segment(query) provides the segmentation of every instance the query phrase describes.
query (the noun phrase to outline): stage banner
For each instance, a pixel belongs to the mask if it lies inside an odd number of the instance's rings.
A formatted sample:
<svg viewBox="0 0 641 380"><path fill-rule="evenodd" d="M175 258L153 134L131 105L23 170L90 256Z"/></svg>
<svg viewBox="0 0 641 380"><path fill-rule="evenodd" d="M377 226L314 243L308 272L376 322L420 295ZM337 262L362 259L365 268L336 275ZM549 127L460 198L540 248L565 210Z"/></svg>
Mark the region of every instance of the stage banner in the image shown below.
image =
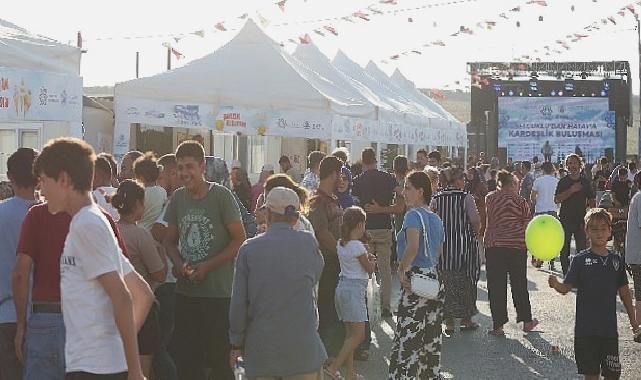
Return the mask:
<svg viewBox="0 0 641 380"><path fill-rule="evenodd" d="M76 76L40 71L27 70L12 68L0 67L0 120L7 121L59 121L82 122L82 78Z"/></svg>
<svg viewBox="0 0 641 380"><path fill-rule="evenodd" d="M209 104L187 103L164 101L126 97L118 97L116 100L116 116L117 122L148 124L149 125L188 128L202 128L213 127L214 119L214 106Z"/></svg>
<svg viewBox="0 0 641 380"><path fill-rule="evenodd" d="M499 110L498 147L506 150L508 157L515 161L532 161L535 156L540 161L560 162L568 153L576 153L583 157L586 162L593 162L600 157L610 154L615 156L615 112L609 110L608 97L499 97L498 102Z"/></svg>
<svg viewBox="0 0 641 380"><path fill-rule="evenodd" d="M221 106L217 113L215 120L215 130L221 132L234 132L249 135L295 137L326 139L331 139L331 117L328 113L264 109L233 106Z"/></svg>

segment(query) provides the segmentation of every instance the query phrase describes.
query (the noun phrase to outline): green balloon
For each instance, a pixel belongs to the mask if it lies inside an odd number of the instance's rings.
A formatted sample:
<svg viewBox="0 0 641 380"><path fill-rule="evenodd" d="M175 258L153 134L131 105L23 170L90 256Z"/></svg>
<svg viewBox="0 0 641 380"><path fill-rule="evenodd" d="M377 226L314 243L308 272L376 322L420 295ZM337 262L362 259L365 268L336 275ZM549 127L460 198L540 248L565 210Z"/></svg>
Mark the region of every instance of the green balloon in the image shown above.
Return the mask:
<svg viewBox="0 0 641 380"><path fill-rule="evenodd" d="M534 257L544 261L548 261L559 256L564 244L565 234L562 226L558 219L550 215L540 215L532 219L528 225L525 232L525 238L527 247Z"/></svg>

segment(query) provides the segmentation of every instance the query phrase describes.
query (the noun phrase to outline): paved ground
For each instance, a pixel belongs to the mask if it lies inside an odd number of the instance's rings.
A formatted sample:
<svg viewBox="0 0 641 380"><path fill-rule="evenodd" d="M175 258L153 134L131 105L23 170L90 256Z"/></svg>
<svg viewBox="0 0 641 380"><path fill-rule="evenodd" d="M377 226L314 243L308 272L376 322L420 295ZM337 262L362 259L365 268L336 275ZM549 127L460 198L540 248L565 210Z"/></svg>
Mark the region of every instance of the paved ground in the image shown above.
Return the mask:
<svg viewBox="0 0 641 380"><path fill-rule="evenodd" d="M474 332L458 332L449 338L444 338L442 358L442 368L447 377L457 379L582 379L576 373L573 348L573 336L575 305L575 293L570 293L564 297L547 286L547 277L550 272L529 267L528 278L531 302L534 316L541 322L536 331L524 336L517 325L513 322L516 316L513 307L509 306L509 313L512 323L505 326L506 338L489 337L486 332L491 326L491 321L485 276L483 271L479 282L478 307L481 313L474 318L482 327ZM374 338L369 362L357 362L357 370L368 380L386 379L395 322L392 317L373 327ZM623 368L623 379L641 379L641 344L633 342L631 333L628 329L629 323L623 305L619 303L618 317L620 340L620 352Z"/></svg>

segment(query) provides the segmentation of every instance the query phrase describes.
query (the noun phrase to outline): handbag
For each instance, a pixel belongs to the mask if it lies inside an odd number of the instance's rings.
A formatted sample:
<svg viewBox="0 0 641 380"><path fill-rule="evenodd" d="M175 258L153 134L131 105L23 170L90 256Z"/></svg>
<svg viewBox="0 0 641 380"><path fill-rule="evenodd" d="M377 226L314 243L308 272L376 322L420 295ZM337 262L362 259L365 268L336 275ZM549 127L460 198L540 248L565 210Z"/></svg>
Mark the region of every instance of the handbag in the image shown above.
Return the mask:
<svg viewBox="0 0 641 380"><path fill-rule="evenodd" d="M379 320L381 316L381 312L380 297L379 286L377 282L376 276L373 272L371 277L368 282L367 293L367 299L368 319L370 323L375 322Z"/></svg>
<svg viewBox="0 0 641 380"><path fill-rule="evenodd" d="M410 279L412 292L421 297L430 300L437 300L439 295L440 287L440 283L438 279L433 278L426 274L418 273L413 273ZM429 243L426 225L420 212L415 210L414 212L418 213L422 228L425 245L425 250L423 254L429 257Z"/></svg>

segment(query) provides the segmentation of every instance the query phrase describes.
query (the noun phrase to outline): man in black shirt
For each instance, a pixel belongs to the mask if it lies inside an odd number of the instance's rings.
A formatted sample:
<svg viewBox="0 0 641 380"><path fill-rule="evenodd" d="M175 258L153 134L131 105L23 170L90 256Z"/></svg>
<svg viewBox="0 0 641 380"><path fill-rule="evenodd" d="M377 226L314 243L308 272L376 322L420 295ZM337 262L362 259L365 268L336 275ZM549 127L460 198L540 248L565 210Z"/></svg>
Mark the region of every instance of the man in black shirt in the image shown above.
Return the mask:
<svg viewBox="0 0 641 380"><path fill-rule="evenodd" d="M391 267L390 260L393 237L392 219L390 213L377 213L367 212L366 228L372 239L369 244L372 254L376 255L381 278L381 304L383 317L391 317ZM352 194L359 198L359 204L364 205L373 204L385 207L389 206L394 198L395 190L398 186L395 178L390 174L377 169L376 152L371 148L365 148L362 153L362 163L364 172L353 180Z"/></svg>
<svg viewBox="0 0 641 380"><path fill-rule="evenodd" d="M612 190L614 197L614 206L620 208L627 207L630 202L630 195L632 187L632 182L628 178L628 169L624 167L620 167L618 170L617 177L612 185Z"/></svg>
<svg viewBox="0 0 641 380"><path fill-rule="evenodd" d="M569 174L559 181L555 194L555 203L561 204L560 213L560 220L565 232L565 240L564 247L561 253L561 261L563 273L566 274L569 266L570 247L572 235L574 236L576 247L576 252L583 251L586 247L586 239L584 222L584 218L586 214L586 207L595 207L595 195L589 180L581 175L582 166L583 164L581 158L575 154L571 154L566 157L565 164Z"/></svg>

